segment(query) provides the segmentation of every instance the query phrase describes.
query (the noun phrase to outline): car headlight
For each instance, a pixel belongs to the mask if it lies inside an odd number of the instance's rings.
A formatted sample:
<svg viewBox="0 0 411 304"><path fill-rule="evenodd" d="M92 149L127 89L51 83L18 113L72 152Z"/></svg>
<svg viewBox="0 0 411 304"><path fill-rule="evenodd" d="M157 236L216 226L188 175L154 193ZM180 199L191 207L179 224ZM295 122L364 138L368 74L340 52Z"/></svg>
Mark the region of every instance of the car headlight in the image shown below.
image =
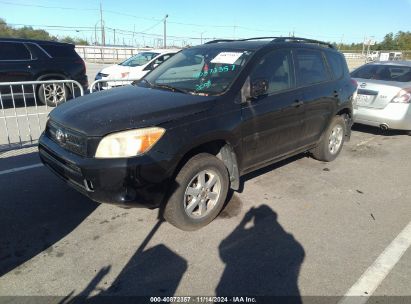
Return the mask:
<svg viewBox="0 0 411 304"><path fill-rule="evenodd" d="M165 132L165 129L157 127L149 127L151 128L146 128L124 131L107 135L101 140L96 151L95 158L120 158L138 156L150 150L150 148L156 144Z"/></svg>

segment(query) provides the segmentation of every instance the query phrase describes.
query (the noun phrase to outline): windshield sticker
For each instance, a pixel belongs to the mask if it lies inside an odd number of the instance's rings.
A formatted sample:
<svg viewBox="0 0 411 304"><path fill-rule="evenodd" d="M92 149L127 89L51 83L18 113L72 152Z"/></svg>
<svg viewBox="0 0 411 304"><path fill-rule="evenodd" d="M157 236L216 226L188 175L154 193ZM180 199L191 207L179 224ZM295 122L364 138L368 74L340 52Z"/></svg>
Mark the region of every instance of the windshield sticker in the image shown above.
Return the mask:
<svg viewBox="0 0 411 304"><path fill-rule="evenodd" d="M199 85L196 85L196 91L198 91L202 90L206 88L210 88L211 86L211 82L209 79L208 81Z"/></svg>
<svg viewBox="0 0 411 304"><path fill-rule="evenodd" d="M193 74L193 78L199 78L207 76L212 74L219 73L223 73L231 71L234 71L236 67L236 65L226 65L224 66L216 67L211 69L202 71L203 72L198 72Z"/></svg>
<svg viewBox="0 0 411 304"><path fill-rule="evenodd" d="M211 60L211 63L234 64L243 54L242 52L220 52L215 58Z"/></svg>

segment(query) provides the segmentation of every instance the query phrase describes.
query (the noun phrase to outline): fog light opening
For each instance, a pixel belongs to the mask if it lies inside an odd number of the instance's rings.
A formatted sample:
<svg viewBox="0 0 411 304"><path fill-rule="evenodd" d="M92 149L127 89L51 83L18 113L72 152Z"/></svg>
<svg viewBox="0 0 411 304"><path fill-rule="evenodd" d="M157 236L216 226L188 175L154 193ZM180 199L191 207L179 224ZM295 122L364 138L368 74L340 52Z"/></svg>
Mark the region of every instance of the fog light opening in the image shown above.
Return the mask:
<svg viewBox="0 0 411 304"><path fill-rule="evenodd" d="M89 180L85 179L84 182L85 187L87 191L92 192L94 191L94 187L92 182Z"/></svg>

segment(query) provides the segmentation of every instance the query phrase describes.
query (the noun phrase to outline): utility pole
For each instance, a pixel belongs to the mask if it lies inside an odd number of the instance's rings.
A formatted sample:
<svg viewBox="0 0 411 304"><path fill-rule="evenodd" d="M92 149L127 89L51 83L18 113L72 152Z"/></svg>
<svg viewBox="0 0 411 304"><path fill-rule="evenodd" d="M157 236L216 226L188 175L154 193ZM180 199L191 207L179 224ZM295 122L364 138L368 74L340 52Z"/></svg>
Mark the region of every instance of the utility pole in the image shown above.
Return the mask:
<svg viewBox="0 0 411 304"><path fill-rule="evenodd" d="M206 31L200 33L200 44L203 44L203 34L207 32L204 32Z"/></svg>
<svg viewBox="0 0 411 304"><path fill-rule="evenodd" d="M132 39L132 44L134 47L136 43L134 38L135 32L135 23L134 25Z"/></svg>
<svg viewBox="0 0 411 304"><path fill-rule="evenodd" d="M114 33L114 43L112 44L116 45L116 29L113 29Z"/></svg>
<svg viewBox="0 0 411 304"><path fill-rule="evenodd" d="M100 17L101 29L102 45L105 46L105 32L103 20L102 4L100 1Z"/></svg>
<svg viewBox="0 0 411 304"><path fill-rule="evenodd" d="M97 45L98 44L97 39L97 24L96 22L94 30L95 32L94 31L95 37L95 41L94 39L95 43L93 44Z"/></svg>
<svg viewBox="0 0 411 304"><path fill-rule="evenodd" d="M164 19L164 40L163 38L164 42L163 40L164 44L164 49L168 48L167 47L166 40L166 21L168 17L168 14L167 14Z"/></svg>

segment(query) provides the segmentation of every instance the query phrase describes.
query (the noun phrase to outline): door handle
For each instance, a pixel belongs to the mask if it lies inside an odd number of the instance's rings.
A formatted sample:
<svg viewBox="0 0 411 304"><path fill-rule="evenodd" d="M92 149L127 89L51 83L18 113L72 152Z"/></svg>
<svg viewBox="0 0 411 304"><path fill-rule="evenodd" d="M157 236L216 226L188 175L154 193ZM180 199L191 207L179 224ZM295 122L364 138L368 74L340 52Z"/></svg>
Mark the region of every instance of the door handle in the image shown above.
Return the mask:
<svg viewBox="0 0 411 304"><path fill-rule="evenodd" d="M305 103L301 100L298 99L294 101L293 106L295 107L299 107L303 105Z"/></svg>

